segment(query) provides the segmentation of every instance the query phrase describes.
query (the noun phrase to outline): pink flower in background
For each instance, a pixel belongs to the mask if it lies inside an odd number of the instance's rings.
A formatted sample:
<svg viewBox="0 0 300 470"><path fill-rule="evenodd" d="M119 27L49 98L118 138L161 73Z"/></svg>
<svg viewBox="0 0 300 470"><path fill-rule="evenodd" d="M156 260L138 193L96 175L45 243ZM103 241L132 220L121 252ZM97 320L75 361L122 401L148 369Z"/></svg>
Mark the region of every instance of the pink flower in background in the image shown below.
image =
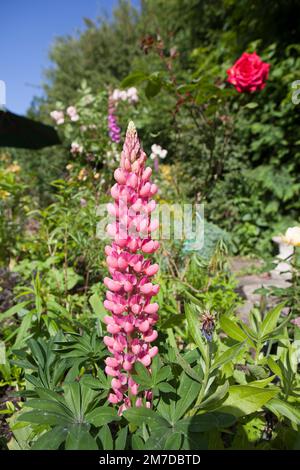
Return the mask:
<svg viewBox="0 0 300 470"><path fill-rule="evenodd" d="M79 120L79 116L75 107L73 106L69 106L66 111L67 115L70 117L71 121L75 121L74 122Z"/></svg>
<svg viewBox="0 0 300 470"><path fill-rule="evenodd" d="M109 213L114 217L115 222L107 226L107 232L113 239L113 243L105 248L107 263L111 277L105 277L104 283L108 289L104 306L111 314L104 318L109 336L104 336L104 342L111 354L105 361L106 365L106 374L112 378L111 384L112 390L108 398L111 403L119 405L119 415L130 406L151 406L152 391L139 391L139 386L132 377L136 362L140 362L149 369L153 357L157 354L158 348L150 344L157 339L157 331L153 328L158 319L158 304L150 299L159 292L159 285L151 283L151 279L157 272L160 266L151 262L151 258L147 256L159 249L159 243L151 238L151 233L158 228L158 221L151 220L151 213L155 208L155 201L150 198L157 192L157 186L150 181L152 171L150 167L145 168L146 155L140 145L134 124L130 122L128 127L121 157L121 165L114 173L116 183L110 191L115 202L108 205Z"/></svg>
<svg viewBox="0 0 300 470"><path fill-rule="evenodd" d="M57 125L60 125L64 123L64 115L63 111L62 111L55 110L51 112L50 115L55 121Z"/></svg>
<svg viewBox="0 0 300 470"><path fill-rule="evenodd" d="M228 77L227 81L234 85L238 92L252 92L256 91L261 90L265 87L269 72L270 68L270 64L262 61L260 57L255 53L243 53L241 57L237 60L233 66L227 70Z"/></svg>

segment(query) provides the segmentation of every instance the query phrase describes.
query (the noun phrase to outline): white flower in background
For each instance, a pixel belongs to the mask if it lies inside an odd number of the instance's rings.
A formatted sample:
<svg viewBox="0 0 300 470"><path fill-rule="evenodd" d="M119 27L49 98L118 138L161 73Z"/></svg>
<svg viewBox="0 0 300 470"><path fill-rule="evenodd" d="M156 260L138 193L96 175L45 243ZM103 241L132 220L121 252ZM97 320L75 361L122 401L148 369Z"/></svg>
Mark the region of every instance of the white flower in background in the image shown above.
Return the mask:
<svg viewBox="0 0 300 470"><path fill-rule="evenodd" d="M127 101L131 103L132 104L136 103L138 100L138 93L136 88L135 87L131 87L126 90L122 90L116 89L112 92L111 97L111 99L117 103L117 102L122 101Z"/></svg>
<svg viewBox="0 0 300 470"><path fill-rule="evenodd" d="M112 100L117 101L119 101L120 97L120 91L119 89L115 89L112 94L111 96Z"/></svg>
<svg viewBox="0 0 300 470"><path fill-rule="evenodd" d="M67 115L70 117L71 121L75 121L74 122L79 120L79 116L75 107L73 106L69 106L66 111Z"/></svg>
<svg viewBox="0 0 300 470"><path fill-rule="evenodd" d="M127 98L130 103L133 104L137 102L138 102L138 93L136 88L134 87L130 87L127 91Z"/></svg>
<svg viewBox="0 0 300 470"><path fill-rule="evenodd" d="M167 150L162 148L160 145L154 144L151 147L151 151L150 158L154 160L154 159L159 158L164 159L167 155L168 151Z"/></svg>
<svg viewBox="0 0 300 470"><path fill-rule="evenodd" d="M70 152L73 154L79 154L83 152L83 146L79 144L76 142L72 142Z"/></svg>
<svg viewBox="0 0 300 470"><path fill-rule="evenodd" d="M119 99L123 101L126 101L127 99L127 92L124 90L120 91L119 92Z"/></svg>
<svg viewBox="0 0 300 470"><path fill-rule="evenodd" d="M284 236L282 236L282 241L287 244L295 246L300 246L300 227L296 226L294 227L292 227L288 228Z"/></svg>
<svg viewBox="0 0 300 470"><path fill-rule="evenodd" d="M50 115L51 116L54 121L55 119L56 124L59 125L64 123L64 115L63 111L62 111L55 110L51 112Z"/></svg>

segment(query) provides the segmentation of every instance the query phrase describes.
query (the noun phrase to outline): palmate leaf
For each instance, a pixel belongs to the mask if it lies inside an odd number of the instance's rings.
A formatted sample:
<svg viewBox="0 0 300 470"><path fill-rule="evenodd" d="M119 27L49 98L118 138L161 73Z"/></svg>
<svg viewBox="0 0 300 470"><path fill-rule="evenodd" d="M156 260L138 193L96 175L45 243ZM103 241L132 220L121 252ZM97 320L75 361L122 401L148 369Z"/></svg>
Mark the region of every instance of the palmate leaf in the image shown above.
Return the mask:
<svg viewBox="0 0 300 470"><path fill-rule="evenodd" d="M152 378L148 370L141 362L137 361L135 365L135 368L136 374L133 374L133 379L144 388L151 388L152 386Z"/></svg>
<svg viewBox="0 0 300 470"><path fill-rule="evenodd" d="M72 426L69 430L66 440L65 447L66 450L98 450L98 446L94 438L90 435L89 430L89 426L85 424L78 424Z"/></svg>
<svg viewBox="0 0 300 470"><path fill-rule="evenodd" d="M129 423L133 424L137 426L141 426L142 424L146 424L153 428L153 426L167 429L170 428L170 423L166 419L159 415L159 413L154 411L151 409L143 407L137 408L131 408L125 411L123 415Z"/></svg>
<svg viewBox="0 0 300 470"><path fill-rule="evenodd" d="M72 422L65 414L59 414L59 413L43 411L39 410L34 410L36 411L31 411L23 413L22 414L19 419L19 421L32 423L37 424L46 424L52 426L66 426Z"/></svg>
<svg viewBox="0 0 300 470"><path fill-rule="evenodd" d="M31 447L31 450L54 450L58 449L65 440L68 434L68 428L60 426L56 426L51 430L43 434L35 441Z"/></svg>
<svg viewBox="0 0 300 470"><path fill-rule="evenodd" d="M196 373L196 372L185 359L183 356L176 351L175 350L176 358L176 359L178 363L182 368L187 375L191 378L200 383L201 383L202 379L202 376Z"/></svg>
<svg viewBox="0 0 300 470"><path fill-rule="evenodd" d="M37 410L49 412L52 412L65 415L66 419L72 421L73 417L72 412L63 404L58 401L43 399L32 399L25 402L24 406L32 408Z"/></svg>
<svg viewBox="0 0 300 470"><path fill-rule="evenodd" d="M162 382L157 384L157 388L160 389L158 390L164 393L172 393L170 392L176 393L176 389L168 383L164 382Z"/></svg>
<svg viewBox="0 0 300 470"><path fill-rule="evenodd" d="M145 445L144 441L141 436L135 433L131 437L131 444L132 450L141 450L145 449Z"/></svg>
<svg viewBox="0 0 300 470"><path fill-rule="evenodd" d="M170 433L165 441L164 448L164 450L178 450L181 448L181 444L183 439L183 436L181 432L173 432L171 433Z"/></svg>
<svg viewBox="0 0 300 470"><path fill-rule="evenodd" d="M67 406L71 411L74 417L80 421L83 415L82 411L81 390L81 386L78 381L73 383L69 383L64 385L64 398Z"/></svg>
<svg viewBox="0 0 300 470"><path fill-rule="evenodd" d="M91 424L97 427L99 427L114 421L119 421L121 418L117 415L117 411L114 408L106 406L102 406L104 407L97 408L92 411L86 415L86 420Z"/></svg>
<svg viewBox="0 0 300 470"><path fill-rule="evenodd" d="M148 369L140 362L136 362L135 367L135 372L137 373L132 375L133 379L139 384L141 385L141 389L153 389L157 388L163 391L163 387L167 391L172 391L173 389L169 383L168 385L165 381L172 378L172 371L169 366L165 366L161 367L158 356L156 356L153 361L151 375Z"/></svg>
<svg viewBox="0 0 300 470"><path fill-rule="evenodd" d="M128 432L128 426L121 428L118 433L115 442L115 450L123 450L126 448L126 444Z"/></svg>
<svg viewBox="0 0 300 470"><path fill-rule="evenodd" d="M177 391L178 395L180 396L179 400L175 404L175 408L172 414L172 422L174 423L178 421L185 413L196 398L199 392L200 388L200 383L192 379L187 375L183 372L180 378L180 385Z"/></svg>
<svg viewBox="0 0 300 470"><path fill-rule="evenodd" d="M98 434L98 436L100 439L104 450L113 450L114 448L113 439L109 428L107 424L101 428L101 429Z"/></svg>
<svg viewBox="0 0 300 470"><path fill-rule="evenodd" d="M148 450L161 450L166 448L166 443L168 439L172 436L173 432L174 431L170 428L161 430L162 429L156 428L151 434L149 438L145 443L142 448ZM140 444L141 446L141 441Z"/></svg>

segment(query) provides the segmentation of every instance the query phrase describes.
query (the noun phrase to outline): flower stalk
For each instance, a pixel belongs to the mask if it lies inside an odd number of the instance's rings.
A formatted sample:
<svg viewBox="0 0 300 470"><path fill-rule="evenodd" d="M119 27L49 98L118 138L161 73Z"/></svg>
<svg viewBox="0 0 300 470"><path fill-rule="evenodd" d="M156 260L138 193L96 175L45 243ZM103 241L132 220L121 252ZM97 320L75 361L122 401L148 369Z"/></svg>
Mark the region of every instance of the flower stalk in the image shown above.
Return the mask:
<svg viewBox="0 0 300 470"><path fill-rule="evenodd" d="M106 259L111 277L105 277L104 283L108 289L104 306L111 313L104 318L107 325L107 331L112 336L105 336L104 341L112 355L105 360L106 366L105 371L108 376L112 377L111 384L112 389L108 397L110 403L119 405L119 414L131 406L151 406L152 391L139 392L139 386L134 380L132 376L135 370L135 362L141 362L145 367L150 368L152 359L158 352L158 348L150 344L157 339L157 331L153 328L158 319L158 313L159 305L155 302L151 303L151 298L159 292L159 285L151 283L151 279L157 272L159 268L158 264L152 263L149 256L159 248L159 243L151 238L151 233L158 228L158 220L151 220L151 214L156 205L152 197L157 193L157 186L150 181L152 171L150 167L145 168L146 155L141 147L134 124L129 122L121 158L120 168L116 169L114 173L116 183L110 191L115 202L108 205L109 214L114 217L114 223L108 225L107 231L113 240L111 245L105 247Z"/></svg>

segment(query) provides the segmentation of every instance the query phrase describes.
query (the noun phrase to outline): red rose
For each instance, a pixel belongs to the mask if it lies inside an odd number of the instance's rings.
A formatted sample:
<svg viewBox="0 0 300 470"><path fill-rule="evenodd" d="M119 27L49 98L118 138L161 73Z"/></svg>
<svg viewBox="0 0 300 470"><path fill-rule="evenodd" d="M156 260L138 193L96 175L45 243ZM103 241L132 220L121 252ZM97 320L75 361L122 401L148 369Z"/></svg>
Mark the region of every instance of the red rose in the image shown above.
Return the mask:
<svg viewBox="0 0 300 470"><path fill-rule="evenodd" d="M251 54L247 53L243 53L241 57L237 60L233 66L227 70L228 77L227 81L234 85L238 92L251 92L261 90L265 87L269 72L270 64L263 62L259 56L255 52Z"/></svg>

